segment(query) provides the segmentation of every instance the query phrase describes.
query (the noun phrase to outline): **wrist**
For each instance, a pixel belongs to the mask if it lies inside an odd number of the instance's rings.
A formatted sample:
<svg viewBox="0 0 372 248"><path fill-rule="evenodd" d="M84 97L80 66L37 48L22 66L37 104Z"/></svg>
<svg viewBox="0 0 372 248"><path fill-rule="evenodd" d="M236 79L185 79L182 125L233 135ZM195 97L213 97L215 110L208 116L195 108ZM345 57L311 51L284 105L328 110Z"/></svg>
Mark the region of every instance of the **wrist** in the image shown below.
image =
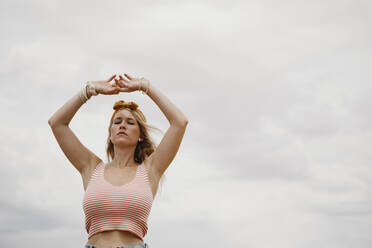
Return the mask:
<svg viewBox="0 0 372 248"><path fill-rule="evenodd" d="M86 101L88 101L89 98L88 97L86 89L87 85L85 82L84 82L81 87L81 89L79 93L79 96L82 102L83 105Z"/></svg>
<svg viewBox="0 0 372 248"><path fill-rule="evenodd" d="M88 101L91 97L92 95L96 95L98 94L95 89L94 86L91 81L87 81L89 82L84 82L82 85L82 89L80 91L79 96L83 104Z"/></svg>
<svg viewBox="0 0 372 248"><path fill-rule="evenodd" d="M143 89L142 82L141 83L140 81L139 86L137 90L138 91L142 91L141 88Z"/></svg>
<svg viewBox="0 0 372 248"><path fill-rule="evenodd" d="M92 82L93 81L89 81L87 82L86 83L86 92L88 99L92 97L90 96L94 96L98 95L98 93L95 88L95 87Z"/></svg>
<svg viewBox="0 0 372 248"><path fill-rule="evenodd" d="M142 86L142 91L141 89L142 94L147 94L149 90L150 86L150 83L147 79L145 82L141 82Z"/></svg>

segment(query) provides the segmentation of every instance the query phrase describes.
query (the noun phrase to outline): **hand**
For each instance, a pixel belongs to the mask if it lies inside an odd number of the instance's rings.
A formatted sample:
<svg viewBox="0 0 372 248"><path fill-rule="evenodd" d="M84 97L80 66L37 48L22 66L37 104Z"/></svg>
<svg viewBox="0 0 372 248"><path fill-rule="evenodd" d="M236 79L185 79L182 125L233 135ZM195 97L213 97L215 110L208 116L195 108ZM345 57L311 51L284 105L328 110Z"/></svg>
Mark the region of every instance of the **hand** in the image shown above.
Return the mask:
<svg viewBox="0 0 372 248"><path fill-rule="evenodd" d="M88 92L92 92L90 93L93 95L101 94L108 95L118 94L120 92L120 88L116 83L112 84L110 84L110 80L111 82L116 76L116 74L112 76L107 80L93 81L91 81L91 82L95 89L90 91L89 86L88 87Z"/></svg>
<svg viewBox="0 0 372 248"><path fill-rule="evenodd" d="M149 82L149 81L143 78L144 77L139 78L135 78L128 75L129 74L124 73L124 76L127 78L123 78L120 74L119 77L120 78L119 80L115 79L115 83L121 88L120 91L123 92L132 92L138 90L139 90L140 86L143 91L145 86L146 88Z"/></svg>

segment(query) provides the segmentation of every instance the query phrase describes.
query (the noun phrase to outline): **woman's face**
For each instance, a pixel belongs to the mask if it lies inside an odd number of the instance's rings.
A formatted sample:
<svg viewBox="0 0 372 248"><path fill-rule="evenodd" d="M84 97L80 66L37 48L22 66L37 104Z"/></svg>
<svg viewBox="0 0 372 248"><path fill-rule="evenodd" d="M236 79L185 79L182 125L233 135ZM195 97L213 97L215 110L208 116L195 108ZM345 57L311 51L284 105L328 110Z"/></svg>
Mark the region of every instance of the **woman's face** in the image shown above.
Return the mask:
<svg viewBox="0 0 372 248"><path fill-rule="evenodd" d="M112 122L111 129L111 133L110 137L111 141L114 145L120 145L121 144L127 146L136 146L139 140L140 134L140 129L138 124L136 120L130 111L126 109L122 109L117 112L114 117Z"/></svg>

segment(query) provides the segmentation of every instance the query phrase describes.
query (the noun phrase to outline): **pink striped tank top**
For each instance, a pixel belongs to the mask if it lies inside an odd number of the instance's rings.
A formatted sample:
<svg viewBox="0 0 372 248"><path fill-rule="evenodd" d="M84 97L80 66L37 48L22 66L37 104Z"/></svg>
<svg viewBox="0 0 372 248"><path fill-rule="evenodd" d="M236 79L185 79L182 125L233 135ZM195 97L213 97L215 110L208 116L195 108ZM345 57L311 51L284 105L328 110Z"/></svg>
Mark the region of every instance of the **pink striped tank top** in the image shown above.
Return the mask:
<svg viewBox="0 0 372 248"><path fill-rule="evenodd" d="M115 186L111 184L104 179L104 169L106 164L101 161L96 167L92 175L83 198L83 208L85 216L85 227L88 234L89 238L97 233L109 230L121 230L128 231L139 237L142 241L148 230L147 221L152 205L153 197L144 162L138 165L134 179L128 183L121 186Z"/></svg>

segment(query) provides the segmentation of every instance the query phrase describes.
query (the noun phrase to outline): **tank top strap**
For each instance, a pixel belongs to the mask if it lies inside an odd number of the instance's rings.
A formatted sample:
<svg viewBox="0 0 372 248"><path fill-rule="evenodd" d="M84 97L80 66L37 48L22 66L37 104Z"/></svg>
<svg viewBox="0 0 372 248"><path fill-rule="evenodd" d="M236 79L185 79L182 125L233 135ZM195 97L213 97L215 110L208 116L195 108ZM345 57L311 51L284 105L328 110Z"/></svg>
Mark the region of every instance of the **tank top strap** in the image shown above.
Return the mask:
<svg viewBox="0 0 372 248"><path fill-rule="evenodd" d="M98 178L102 176L104 167L105 166L103 161L102 161L98 164L97 164L93 172L91 178L92 176L92 179L96 180Z"/></svg>
<svg viewBox="0 0 372 248"><path fill-rule="evenodd" d="M140 169L139 167L140 171L140 173L139 173L141 178L147 182L149 182L148 174L146 166L144 162L143 162L139 165Z"/></svg>

